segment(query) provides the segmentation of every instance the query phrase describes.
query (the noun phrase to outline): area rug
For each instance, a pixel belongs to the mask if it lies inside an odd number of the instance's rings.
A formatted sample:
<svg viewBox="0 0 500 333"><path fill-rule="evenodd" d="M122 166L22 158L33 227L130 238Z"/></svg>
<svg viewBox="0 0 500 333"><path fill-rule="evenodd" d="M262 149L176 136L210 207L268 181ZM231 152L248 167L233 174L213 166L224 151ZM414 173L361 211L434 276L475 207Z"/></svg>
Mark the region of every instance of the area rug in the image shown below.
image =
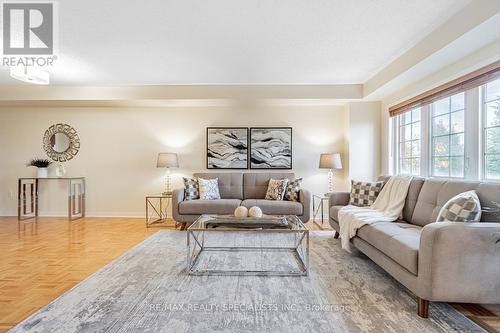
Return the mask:
<svg viewBox="0 0 500 333"><path fill-rule="evenodd" d="M152 236L82 282L66 293L13 328L12 332L370 332L484 332L481 328L446 303L431 303L429 320L417 316L414 296L375 264L362 254L349 254L342 250L339 243L330 232L311 232L310 275L305 277L209 276L191 276L186 274L186 233L178 231L159 231Z"/></svg>

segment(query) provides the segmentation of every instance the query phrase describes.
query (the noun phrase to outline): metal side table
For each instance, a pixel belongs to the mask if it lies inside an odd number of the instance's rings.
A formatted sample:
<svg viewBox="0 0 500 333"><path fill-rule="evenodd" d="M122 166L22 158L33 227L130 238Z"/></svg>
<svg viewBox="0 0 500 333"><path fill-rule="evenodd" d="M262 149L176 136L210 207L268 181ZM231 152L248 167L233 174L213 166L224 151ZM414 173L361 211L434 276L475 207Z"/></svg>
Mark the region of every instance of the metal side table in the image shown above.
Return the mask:
<svg viewBox="0 0 500 333"><path fill-rule="evenodd" d="M329 214L328 212L324 213L324 206L325 208L324 202L326 202L326 207L328 207L329 196L325 195L319 195L313 194L312 202L313 206L313 222L317 224L322 230L323 228L323 224L326 216L327 221L328 223ZM321 219L321 223L318 223L317 219L320 215Z"/></svg>
<svg viewBox="0 0 500 333"><path fill-rule="evenodd" d="M173 225L168 223L169 219L168 218L169 216L168 211L172 204L172 192L160 194L150 195L146 196L146 228L153 227L167 226L171 227Z"/></svg>
<svg viewBox="0 0 500 333"><path fill-rule="evenodd" d="M21 221L37 217L39 213L39 182L62 181L67 182L68 200L68 220L73 221L85 217L85 204L86 188L85 177L67 177L57 178L53 177L45 178L40 178L35 177L31 178L18 178L18 220Z"/></svg>

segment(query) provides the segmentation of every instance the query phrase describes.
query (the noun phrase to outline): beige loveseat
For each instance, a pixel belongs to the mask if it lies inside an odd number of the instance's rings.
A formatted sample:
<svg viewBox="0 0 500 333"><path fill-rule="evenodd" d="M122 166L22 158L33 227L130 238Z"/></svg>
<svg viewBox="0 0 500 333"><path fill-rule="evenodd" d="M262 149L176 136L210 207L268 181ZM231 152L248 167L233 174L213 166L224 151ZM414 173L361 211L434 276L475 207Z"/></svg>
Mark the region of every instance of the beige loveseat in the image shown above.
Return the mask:
<svg viewBox="0 0 500 333"><path fill-rule="evenodd" d="M184 228L187 223L194 222L201 214L232 214L238 206L244 206L248 208L253 206L257 206L261 208L264 214L273 215L296 215L304 222L308 221L310 217L310 207L311 195L309 191L301 189L299 195L299 202L287 201L264 200L270 178L279 179L287 178L291 180L296 179L293 173L274 172L260 173L239 173L201 173L193 174L194 178L200 178L209 179L218 178L219 188L221 199L215 200L184 200L184 189L175 189L173 195L173 217L176 222L183 223Z"/></svg>
<svg viewBox="0 0 500 333"><path fill-rule="evenodd" d="M495 207L495 203L500 203L500 183L494 183L414 178L411 182L403 213L402 220L391 223L380 223L362 226L352 240L353 245L415 294L418 300L418 314L423 317L428 317L429 301L480 303L500 303L500 212L496 211L483 212L480 223L435 222L440 209L451 197L468 190L476 190L483 207ZM349 202L349 192L332 194L329 201L330 211L330 223L335 230L339 232L338 211Z"/></svg>

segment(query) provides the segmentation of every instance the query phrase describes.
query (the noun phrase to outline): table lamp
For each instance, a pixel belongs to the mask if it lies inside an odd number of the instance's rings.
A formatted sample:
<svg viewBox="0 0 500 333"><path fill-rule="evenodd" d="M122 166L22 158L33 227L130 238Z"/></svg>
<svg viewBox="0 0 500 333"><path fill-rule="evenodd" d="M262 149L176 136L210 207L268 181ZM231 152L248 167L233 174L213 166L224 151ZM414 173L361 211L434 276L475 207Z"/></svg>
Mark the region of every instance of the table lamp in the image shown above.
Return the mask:
<svg viewBox="0 0 500 333"><path fill-rule="evenodd" d="M319 168L324 169L329 169L329 182L328 193L332 193L333 191L333 169L342 169L342 165L341 158L339 153L324 153L320 155L320 157Z"/></svg>
<svg viewBox="0 0 500 333"><path fill-rule="evenodd" d="M179 166L178 161L178 157L176 153L159 153L158 155L157 164L157 168L166 168L166 176L165 174L166 182L166 191L162 193L164 195L169 194L172 192L171 183L171 169L174 168L178 168Z"/></svg>

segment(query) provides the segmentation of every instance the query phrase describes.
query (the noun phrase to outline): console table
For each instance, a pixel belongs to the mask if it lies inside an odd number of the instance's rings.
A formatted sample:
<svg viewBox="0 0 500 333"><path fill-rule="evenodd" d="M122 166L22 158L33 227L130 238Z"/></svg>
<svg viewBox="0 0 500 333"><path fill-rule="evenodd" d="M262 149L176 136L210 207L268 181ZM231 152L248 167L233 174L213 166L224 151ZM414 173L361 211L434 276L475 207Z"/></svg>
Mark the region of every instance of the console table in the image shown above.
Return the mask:
<svg viewBox="0 0 500 333"><path fill-rule="evenodd" d="M38 205L39 193L38 188L39 182L62 181L67 182L68 200L68 220L72 221L85 217L85 196L86 190L85 181L85 177L72 177L54 178L56 177L42 178L33 177L31 178L18 178L18 219L23 220L38 217Z"/></svg>

